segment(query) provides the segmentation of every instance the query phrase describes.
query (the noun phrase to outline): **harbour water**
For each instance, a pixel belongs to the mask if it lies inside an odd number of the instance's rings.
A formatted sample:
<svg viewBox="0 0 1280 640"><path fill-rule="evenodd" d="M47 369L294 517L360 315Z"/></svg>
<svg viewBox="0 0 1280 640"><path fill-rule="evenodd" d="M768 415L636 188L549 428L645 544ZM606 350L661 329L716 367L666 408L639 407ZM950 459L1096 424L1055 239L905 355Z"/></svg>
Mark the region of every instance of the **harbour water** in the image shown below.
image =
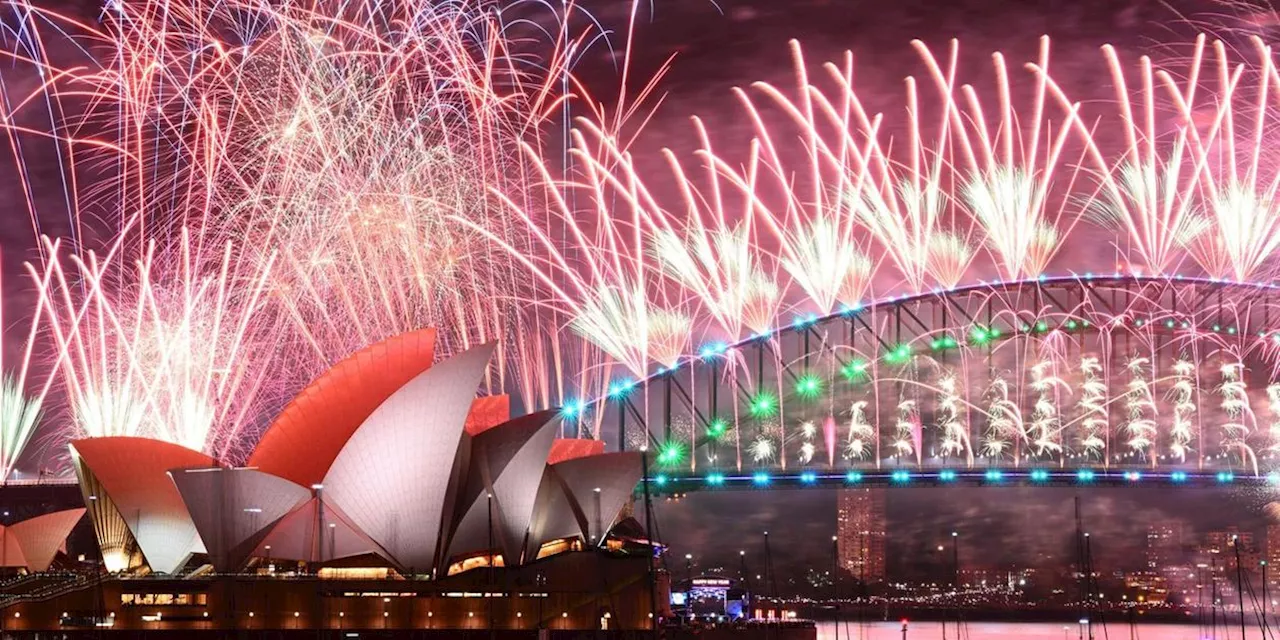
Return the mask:
<svg viewBox="0 0 1280 640"><path fill-rule="evenodd" d="M905 636L907 640L939 640L945 637L949 640L1080 640L1083 635L1077 624L1048 623L968 622L961 627L959 637L954 623L948 623L944 637L941 622L911 622ZM1216 634L1207 626L1167 624L1140 624L1131 626L1123 623L1109 623L1105 628L1094 626L1094 640L1239 640L1241 636L1239 627L1224 628L1219 624ZM818 640L903 640L902 625L897 622L849 623L819 622L818 627ZM1256 622L1245 630L1246 640L1263 640L1264 636Z"/></svg>

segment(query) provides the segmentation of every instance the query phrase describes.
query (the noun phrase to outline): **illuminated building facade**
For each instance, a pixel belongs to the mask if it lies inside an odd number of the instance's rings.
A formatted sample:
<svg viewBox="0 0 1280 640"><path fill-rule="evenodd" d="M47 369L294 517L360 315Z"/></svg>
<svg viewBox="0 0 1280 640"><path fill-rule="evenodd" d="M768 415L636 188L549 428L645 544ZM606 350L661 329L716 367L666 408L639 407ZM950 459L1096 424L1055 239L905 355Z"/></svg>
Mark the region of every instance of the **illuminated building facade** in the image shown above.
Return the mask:
<svg viewBox="0 0 1280 640"><path fill-rule="evenodd" d="M868 584L884 583L886 579L886 519L885 494L883 489L859 489L843 489L838 493L837 516L837 549L840 566L854 578Z"/></svg>

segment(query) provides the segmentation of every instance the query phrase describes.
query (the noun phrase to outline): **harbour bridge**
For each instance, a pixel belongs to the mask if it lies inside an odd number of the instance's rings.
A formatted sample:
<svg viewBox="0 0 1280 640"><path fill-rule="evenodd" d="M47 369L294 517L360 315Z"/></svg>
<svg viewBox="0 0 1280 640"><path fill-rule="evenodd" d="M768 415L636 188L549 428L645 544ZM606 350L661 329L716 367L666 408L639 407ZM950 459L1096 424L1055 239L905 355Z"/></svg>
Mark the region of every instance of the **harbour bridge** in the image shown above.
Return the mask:
<svg viewBox="0 0 1280 640"><path fill-rule="evenodd" d="M660 491L814 485L1028 484L1280 484L1280 412L1280 289L1275 285L1193 277L1087 273L1016 281L990 282L874 301L826 315L799 315L788 325L735 342L706 344L674 367L659 369L642 380L614 380L602 397L564 407L566 419L585 422L615 448L651 450L650 486Z"/></svg>

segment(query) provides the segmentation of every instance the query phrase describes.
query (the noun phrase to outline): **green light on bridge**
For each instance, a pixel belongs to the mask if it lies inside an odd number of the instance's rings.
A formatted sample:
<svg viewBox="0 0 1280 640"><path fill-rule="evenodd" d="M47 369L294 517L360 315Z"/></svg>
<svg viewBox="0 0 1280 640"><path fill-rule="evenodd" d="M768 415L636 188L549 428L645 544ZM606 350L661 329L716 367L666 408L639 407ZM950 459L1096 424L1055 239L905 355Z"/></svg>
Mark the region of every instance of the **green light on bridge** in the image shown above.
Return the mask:
<svg viewBox="0 0 1280 640"><path fill-rule="evenodd" d="M958 343L955 338L954 338L949 335L944 335L931 341L931 348L936 351L937 350L951 349L957 347Z"/></svg>
<svg viewBox="0 0 1280 640"><path fill-rule="evenodd" d="M910 360L912 353L910 345L906 344L899 344L890 350L884 357L886 361L891 364L903 364Z"/></svg>
<svg viewBox="0 0 1280 640"><path fill-rule="evenodd" d="M771 394L767 392L759 392L751 401L749 408L750 415L757 418L766 418L775 414L778 407L777 399Z"/></svg>
<svg viewBox="0 0 1280 640"><path fill-rule="evenodd" d="M658 463L664 465L678 465L685 459L685 448L682 442L675 441L665 442L660 448L657 459Z"/></svg>
<svg viewBox="0 0 1280 640"><path fill-rule="evenodd" d="M707 425L707 437L714 439L718 439L724 436L728 430L728 422L723 418L716 417Z"/></svg>
<svg viewBox="0 0 1280 640"><path fill-rule="evenodd" d="M805 373L796 381L795 391L798 396L804 399L809 400L815 399L821 394L823 386L823 382L821 378L815 374L811 373Z"/></svg>
<svg viewBox="0 0 1280 640"><path fill-rule="evenodd" d="M999 337L1000 333L998 329L985 327L978 325L971 330L969 342L971 344L979 346L987 343Z"/></svg>
<svg viewBox="0 0 1280 640"><path fill-rule="evenodd" d="M856 359L842 366L841 371L842 376L849 382L856 382L865 379L869 364L864 361Z"/></svg>

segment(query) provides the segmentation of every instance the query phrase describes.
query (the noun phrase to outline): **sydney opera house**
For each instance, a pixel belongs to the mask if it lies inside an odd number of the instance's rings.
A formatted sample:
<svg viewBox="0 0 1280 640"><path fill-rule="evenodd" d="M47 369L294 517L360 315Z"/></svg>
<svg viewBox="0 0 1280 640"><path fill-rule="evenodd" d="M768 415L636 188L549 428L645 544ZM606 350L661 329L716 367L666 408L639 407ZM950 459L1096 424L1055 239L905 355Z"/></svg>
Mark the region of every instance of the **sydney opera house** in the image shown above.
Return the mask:
<svg viewBox="0 0 1280 640"><path fill-rule="evenodd" d="M0 600L0 631L150 630L175 634L226 629L648 629L655 602L665 602L665 579L652 568L657 547L627 514L643 468L639 452L605 453L600 441L558 438L560 413L548 410L511 419L507 396L477 396L493 347L481 346L434 363L435 332L429 329L395 337L350 356L310 384L270 425L244 467L230 468L201 453L161 441L124 436L73 441L70 451L84 508L55 512L0 530L4 566L25 568L25 577L7 579L14 585L44 574L78 520L90 522L100 561L97 572L82 572Z"/></svg>

